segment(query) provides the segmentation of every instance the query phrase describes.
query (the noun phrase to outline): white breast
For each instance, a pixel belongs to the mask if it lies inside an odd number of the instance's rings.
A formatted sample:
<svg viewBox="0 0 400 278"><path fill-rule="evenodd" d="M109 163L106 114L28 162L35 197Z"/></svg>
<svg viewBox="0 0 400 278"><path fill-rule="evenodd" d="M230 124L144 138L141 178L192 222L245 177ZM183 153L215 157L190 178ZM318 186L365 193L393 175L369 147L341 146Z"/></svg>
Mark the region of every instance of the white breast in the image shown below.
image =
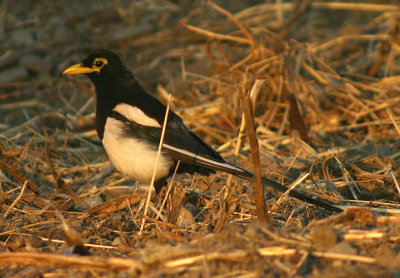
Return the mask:
<svg viewBox="0 0 400 278"><path fill-rule="evenodd" d="M126 138L122 136L121 126L123 123L113 118L108 117L106 123L102 143L112 163L121 173L142 183L150 183L156 162L157 152L157 148L145 142L132 138ZM170 169L173 165L173 161L161 153L156 173L156 180L157 180L168 175Z"/></svg>

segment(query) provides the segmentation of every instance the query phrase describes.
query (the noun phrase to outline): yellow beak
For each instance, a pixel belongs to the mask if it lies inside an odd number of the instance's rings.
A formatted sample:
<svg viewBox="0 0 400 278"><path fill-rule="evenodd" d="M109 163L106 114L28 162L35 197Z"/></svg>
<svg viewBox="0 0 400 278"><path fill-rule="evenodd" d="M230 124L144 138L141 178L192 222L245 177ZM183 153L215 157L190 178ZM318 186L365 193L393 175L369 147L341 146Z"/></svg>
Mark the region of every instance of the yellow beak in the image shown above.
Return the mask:
<svg viewBox="0 0 400 278"><path fill-rule="evenodd" d="M97 71L93 69L88 67L83 66L83 64L76 64L67 68L63 73L65 75L70 75L85 74L94 72Z"/></svg>

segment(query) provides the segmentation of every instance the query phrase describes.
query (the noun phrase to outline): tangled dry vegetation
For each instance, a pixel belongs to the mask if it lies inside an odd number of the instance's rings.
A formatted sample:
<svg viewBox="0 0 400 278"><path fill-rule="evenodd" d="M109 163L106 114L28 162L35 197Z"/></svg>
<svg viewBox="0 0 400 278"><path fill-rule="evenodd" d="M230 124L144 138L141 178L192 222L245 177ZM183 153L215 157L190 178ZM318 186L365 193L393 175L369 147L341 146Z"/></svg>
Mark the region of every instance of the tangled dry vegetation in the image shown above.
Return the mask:
<svg viewBox="0 0 400 278"><path fill-rule="evenodd" d="M76 46L51 42L46 48L58 64L57 69L41 75L31 73L24 81L1 83L0 108L0 166L1 170L0 273L2 277L116 277L120 275L141 276L232 277L288 276L381 277L398 276L400 263L399 173L400 153L400 85L399 8L391 0L373 4L359 1L352 3L297 1L290 3L272 2L243 6L237 2L224 8L223 1L177 5L167 1L138 1L134 4L113 3L109 6L79 15L65 14L66 26L92 33L90 46L77 36ZM121 177L112 167L106 158L93 129L94 117L94 92L86 78L67 79L59 74L65 67L81 60L93 45L112 48L121 54L147 88L166 103L169 92L173 92L172 108L180 114L191 128L212 145L228 160L248 169L253 169L246 136L239 132L242 121L241 92L249 91L257 80L266 80L252 98L263 174L307 194L327 200L345 209L344 213L334 214L266 189L265 198L273 221L271 226L257 221L253 190L253 184L221 173L209 177L181 175L173 178L171 190L152 197L145 213L148 188ZM0 59L0 69L6 69L27 52L43 54L43 44L29 50L11 51ZM1 37L32 25L28 22L10 29L2 21ZM156 14L147 22L139 20L141 12ZM113 19L121 26L133 26L137 29L114 29ZM50 10L57 7L45 1L37 1ZM109 14L102 26L98 20ZM33 28L44 28L39 22ZM171 20L179 15L179 23Z"/></svg>

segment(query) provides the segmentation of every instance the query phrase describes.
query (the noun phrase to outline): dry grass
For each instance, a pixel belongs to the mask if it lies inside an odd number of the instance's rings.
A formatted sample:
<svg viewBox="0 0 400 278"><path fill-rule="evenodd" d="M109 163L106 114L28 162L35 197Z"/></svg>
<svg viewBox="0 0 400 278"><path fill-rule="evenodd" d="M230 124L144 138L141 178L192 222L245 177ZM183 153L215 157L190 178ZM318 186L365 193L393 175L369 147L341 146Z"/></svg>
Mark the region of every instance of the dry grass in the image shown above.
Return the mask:
<svg viewBox="0 0 400 278"><path fill-rule="evenodd" d="M400 123L399 8L385 0L380 4L359 1L352 3L302 1L291 3L271 2L245 7L235 2L231 12L215 3L182 5L160 0L116 5L80 15L64 13L73 29L83 22L93 32L91 45L83 44L85 38L77 39L76 45L33 45L30 51L20 49L0 58L0 69L12 64L25 52L43 53L43 47L61 65L50 75L35 76L26 81L1 84L0 105L0 192L2 216L0 222L0 275L4 277L78 277L89 276L113 277L126 274L131 276L242 277L277 276L390 276L399 274L399 196ZM241 93L249 91L257 80L266 79L252 99L263 174L308 194L328 200L347 210L336 215L268 190L264 193L273 227L257 222L252 184L222 173L209 177L183 175L174 177L168 190L146 203L146 186L137 186L114 171L104 154L93 129L94 117L93 91L86 79L67 79L59 75L65 67L80 60L93 45L116 49L134 70L144 85L166 103L170 90L174 97L170 107L181 114L189 126L230 161L251 170L250 148L244 133ZM96 26L97 16L105 11L118 13L121 26L133 24L146 27L141 20L141 12L155 15L154 28L146 29L138 37L112 38L110 24ZM0 38L14 32L0 25ZM177 24L168 24L177 13L182 20ZM5 5L11 15L13 10Z"/></svg>

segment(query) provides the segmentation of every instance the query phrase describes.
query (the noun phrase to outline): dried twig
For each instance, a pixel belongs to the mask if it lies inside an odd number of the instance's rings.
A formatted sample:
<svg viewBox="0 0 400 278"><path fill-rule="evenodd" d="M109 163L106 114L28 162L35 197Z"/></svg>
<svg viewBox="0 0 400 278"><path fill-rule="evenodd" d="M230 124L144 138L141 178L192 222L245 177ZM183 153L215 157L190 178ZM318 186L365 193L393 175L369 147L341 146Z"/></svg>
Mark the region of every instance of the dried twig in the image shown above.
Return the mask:
<svg viewBox="0 0 400 278"><path fill-rule="evenodd" d="M28 179L27 181L26 179L21 190L20 194L18 196L13 202L7 209L3 216L4 219L6 219L11 210L12 210L22 197L24 193L28 183Z"/></svg>
<svg viewBox="0 0 400 278"><path fill-rule="evenodd" d="M155 178L157 170L158 164L160 158L163 142L164 137L167 124L168 116L170 107L171 99L171 94L169 94L167 106L165 114L163 126L159 145L158 149L157 156L151 181L151 182L147 196L145 209L144 212L144 216L147 216L147 213L149 206L150 201L151 193L154 187ZM145 222L145 217L143 217L139 233L141 234L143 230Z"/></svg>
<svg viewBox="0 0 400 278"><path fill-rule="evenodd" d="M90 256L73 256L50 253L15 252L14 253L8 252L0 252L0 265L25 265L46 266L50 266L58 268L76 268L93 269L108 272L114 272L125 271L131 268L137 269L139 271L143 268L142 264L136 260L132 259L111 257Z"/></svg>
<svg viewBox="0 0 400 278"><path fill-rule="evenodd" d="M254 41L254 39L250 32L229 12L211 1L208 1L207 4L214 9L219 12L223 14L232 22L237 26L246 38L252 41Z"/></svg>
<svg viewBox="0 0 400 278"><path fill-rule="evenodd" d="M226 41L237 42L235 43L243 44L252 45L253 41L251 40L235 36L220 34L205 30L198 27L197 27L183 23L182 24L183 26L189 30L206 36L210 38Z"/></svg>
<svg viewBox="0 0 400 278"><path fill-rule="evenodd" d="M255 131L253 116L253 111L249 92L245 92L241 91L241 95L243 106L245 120L246 124L246 128L249 140L254 168L255 178L255 191L254 196L255 198L257 215L259 220L268 222L270 224L272 223L270 218L268 214L267 214L264 196L264 189L262 181L262 175L261 166L258 148L258 144L256 136ZM253 87L257 87L265 81L263 80L257 80Z"/></svg>

